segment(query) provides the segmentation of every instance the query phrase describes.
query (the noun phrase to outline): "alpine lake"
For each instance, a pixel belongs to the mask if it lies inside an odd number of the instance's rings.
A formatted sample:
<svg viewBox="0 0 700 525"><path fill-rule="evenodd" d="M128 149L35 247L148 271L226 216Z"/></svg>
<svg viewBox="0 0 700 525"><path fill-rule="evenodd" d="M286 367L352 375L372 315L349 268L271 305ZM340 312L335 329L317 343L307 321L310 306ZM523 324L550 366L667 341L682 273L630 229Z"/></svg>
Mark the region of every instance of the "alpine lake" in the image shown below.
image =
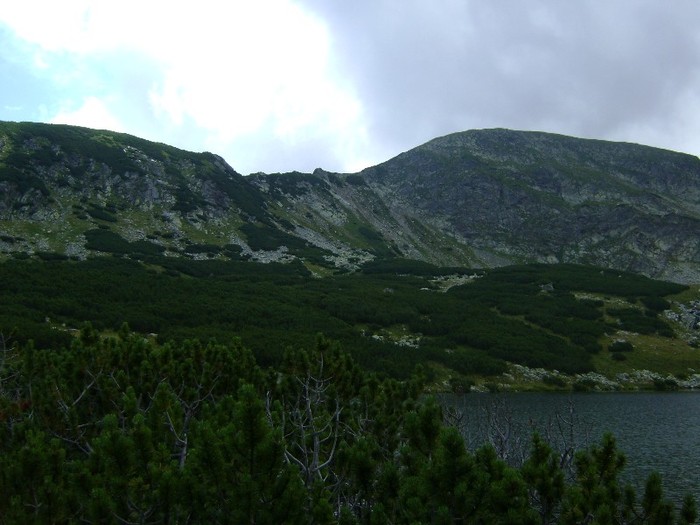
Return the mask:
<svg viewBox="0 0 700 525"><path fill-rule="evenodd" d="M444 395L439 398L448 419L460 429L471 449L490 442L506 460L514 464L523 460L529 450L531 435L536 431L550 442L559 453L569 449L579 449L600 443L605 433L613 433L619 450L625 454L627 461L621 476L622 484L631 483L641 497L645 482L649 474L655 471L662 475L664 494L679 505L686 494L691 493L700 501L700 392L672 392L662 393L646 392L616 393L511 393Z"/></svg>

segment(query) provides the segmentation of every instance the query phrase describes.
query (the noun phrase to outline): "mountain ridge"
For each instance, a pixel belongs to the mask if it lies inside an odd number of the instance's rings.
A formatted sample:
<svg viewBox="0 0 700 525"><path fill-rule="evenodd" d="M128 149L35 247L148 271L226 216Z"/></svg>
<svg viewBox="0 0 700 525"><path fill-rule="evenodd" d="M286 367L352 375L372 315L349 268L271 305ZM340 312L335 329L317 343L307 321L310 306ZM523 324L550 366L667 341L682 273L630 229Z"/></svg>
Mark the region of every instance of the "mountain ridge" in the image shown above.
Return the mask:
<svg viewBox="0 0 700 525"><path fill-rule="evenodd" d="M68 126L26 123L0 123L0 252L9 255L53 252L76 258L107 253L129 256L129 252L154 251L167 255L196 258L242 258L260 262L300 260L315 272L350 271L373 259L399 257L420 260L444 266L488 267L527 262L573 262L633 271L683 283L700 283L700 158L647 146L506 129L472 130L439 137L361 172L348 174L327 172L241 175L216 154L190 152L119 133Z"/></svg>
<svg viewBox="0 0 700 525"><path fill-rule="evenodd" d="M393 188L392 201L404 200L402 206L423 208L426 216L450 217L452 230L474 247L497 253L506 251L540 262L599 262L602 255L606 266L630 269L657 276L676 263L673 256L696 267L698 255L697 230L700 207L700 160L695 157L638 145L574 138L538 132L515 132L508 130L478 130L449 135L426 143L368 171L368 177ZM586 245L601 243L597 236L603 241L618 241L619 247L586 249ZM627 249L638 256L650 248L658 252L654 258L624 256ZM679 247L658 246L671 239ZM451 182L440 187L429 179ZM657 237L655 231L670 229L685 232L664 231ZM638 241L629 237L635 234L642 236ZM425 191L427 198L415 199ZM674 266L682 274L682 264Z"/></svg>

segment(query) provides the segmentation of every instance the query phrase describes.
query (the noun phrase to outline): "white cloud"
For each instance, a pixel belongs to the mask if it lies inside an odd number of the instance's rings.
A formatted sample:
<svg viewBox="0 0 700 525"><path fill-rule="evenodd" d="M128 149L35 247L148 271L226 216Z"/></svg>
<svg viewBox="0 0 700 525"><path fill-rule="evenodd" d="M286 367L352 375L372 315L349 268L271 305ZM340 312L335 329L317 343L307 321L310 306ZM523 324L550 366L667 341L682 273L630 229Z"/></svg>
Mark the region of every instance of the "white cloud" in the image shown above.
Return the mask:
<svg viewBox="0 0 700 525"><path fill-rule="evenodd" d="M202 0L194 2L153 0L148 1L94 2L86 0L59 2L25 0L0 11L0 21L8 25L19 38L34 45L29 63L64 90L72 90L74 110L63 110L51 120L90 122L117 123L114 114L123 114L122 108L140 104L144 112L136 124L126 117L123 126L131 133L154 136L158 125L165 135L158 140L168 141L174 129L192 125L199 133L201 143L180 145L195 149L199 146L213 148L225 155L229 151L244 157L231 159L245 170L256 171L267 167L249 165L237 142L254 137L275 149L289 149L316 139L326 150L319 157L337 156L336 165L344 162L339 158L363 147L366 139L362 108L349 83L337 74L330 54L330 36L322 20L309 14L290 0L230 1ZM141 71L139 82L147 84L138 92L121 78L124 62L137 56L150 67ZM308 165L289 166L289 169L308 169Z"/></svg>
<svg viewBox="0 0 700 525"><path fill-rule="evenodd" d="M88 97L83 101L81 106L76 109L64 108L59 111L55 116L50 119L51 123L67 124L88 127L98 129L108 129L114 131L124 131L124 126L120 120L112 114L108 108L108 104L101 100L95 97Z"/></svg>
<svg viewBox="0 0 700 525"><path fill-rule="evenodd" d="M651 0L623 0L607 3L588 0L570 4L552 0L486 2L466 0L445 0L439 4L416 0L356 0L350 3L321 0L198 0L123 0L116 2L88 0L8 2L0 12L0 62L23 70L22 82L35 82L25 96L4 97L6 105L42 108L41 118L121 127L124 131L189 149L209 149L223 155L240 171L310 170L317 166L333 170L352 170L381 161L438 135L475 127L509 127L638 142L698 153L700 62L700 32L696 23L700 10L697 0L678 0L672 8Z"/></svg>
<svg viewBox="0 0 700 525"><path fill-rule="evenodd" d="M7 2L0 11L0 21L12 28L17 37L25 41L37 44L46 51L75 50L77 42L84 32L81 28L84 15L89 5L89 1L78 1L54 2L26 0L22 2Z"/></svg>
<svg viewBox="0 0 700 525"><path fill-rule="evenodd" d="M163 80L152 88L150 97L155 109L179 123L187 116L199 126L211 131L220 142L229 142L244 134L254 133L264 128L285 137L311 126L324 125L330 122L343 127L357 122L348 117L346 107L359 104L330 77L328 50L328 36L323 25L288 2L273 2L273 9L264 3L248 4L245 10L230 7L187 38L173 37L172 41L188 44L174 46L160 57L165 65Z"/></svg>

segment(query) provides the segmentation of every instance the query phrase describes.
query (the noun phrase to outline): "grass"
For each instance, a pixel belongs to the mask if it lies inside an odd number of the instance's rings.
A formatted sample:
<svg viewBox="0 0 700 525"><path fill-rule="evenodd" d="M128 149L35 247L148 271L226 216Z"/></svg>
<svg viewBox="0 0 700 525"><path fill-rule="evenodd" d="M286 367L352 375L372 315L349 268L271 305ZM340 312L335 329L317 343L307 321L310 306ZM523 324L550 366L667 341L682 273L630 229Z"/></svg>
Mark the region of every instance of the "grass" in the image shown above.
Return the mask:
<svg viewBox="0 0 700 525"><path fill-rule="evenodd" d="M657 335L646 335L629 332L621 331L606 338L603 342L606 349L593 357L593 364L598 372L608 377L613 378L618 374L629 371L633 369L650 371L665 375L670 374L681 376L691 373L700 372L700 350L692 347L680 337L670 338ZM577 294L578 298L596 299L603 301L606 309L629 308L643 310L641 304L629 302L623 298L598 294ZM608 346L616 340L627 340L634 346L633 352L624 352L624 360L620 361L613 360L613 353L607 350ZM683 292L667 297L672 302L687 303L700 297L700 287L690 287ZM682 333L684 329L675 323L673 327L676 333ZM610 322L614 319L606 315L606 321Z"/></svg>
<svg viewBox="0 0 700 525"><path fill-rule="evenodd" d="M316 277L320 278L332 276L335 273L333 269L324 266L318 265L308 261L303 261L304 266Z"/></svg>
<svg viewBox="0 0 700 525"><path fill-rule="evenodd" d="M606 350L593 357L594 365L599 372L608 377L615 377L618 373L628 372L633 369L642 370L647 370L664 375L671 374L678 376L700 372L700 349L692 348L685 342L679 339L671 339L663 337L628 333L619 333L608 340L611 342L617 339L625 339L634 345L634 351L624 353L626 359L622 361L615 361L612 357L612 353Z"/></svg>
<svg viewBox="0 0 700 525"><path fill-rule="evenodd" d="M700 300L700 286L696 285L691 285L685 290L677 294L672 295L667 298L672 302L683 303L687 303L696 300Z"/></svg>

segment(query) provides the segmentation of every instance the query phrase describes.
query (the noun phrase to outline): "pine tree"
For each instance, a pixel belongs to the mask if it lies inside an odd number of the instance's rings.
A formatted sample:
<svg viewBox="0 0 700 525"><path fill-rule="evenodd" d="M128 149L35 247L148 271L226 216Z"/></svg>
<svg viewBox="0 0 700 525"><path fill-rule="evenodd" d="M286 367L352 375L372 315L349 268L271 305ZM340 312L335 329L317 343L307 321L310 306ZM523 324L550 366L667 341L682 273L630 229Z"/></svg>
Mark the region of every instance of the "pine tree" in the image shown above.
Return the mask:
<svg viewBox="0 0 700 525"><path fill-rule="evenodd" d="M279 432L272 429L267 418L263 401L251 385L244 385L238 390L237 400L230 397L222 399L202 421L197 423L193 430L192 451L185 471L194 523L304 523L303 509L304 493L297 469L284 462L284 453Z"/></svg>
<svg viewBox="0 0 700 525"><path fill-rule="evenodd" d="M531 504L540 516L542 525L555 523L564 493L565 487L564 475L560 467L560 462L549 445L541 438L539 434L535 433L532 439L532 448L530 456L523 465L521 471L523 478L529 487Z"/></svg>

